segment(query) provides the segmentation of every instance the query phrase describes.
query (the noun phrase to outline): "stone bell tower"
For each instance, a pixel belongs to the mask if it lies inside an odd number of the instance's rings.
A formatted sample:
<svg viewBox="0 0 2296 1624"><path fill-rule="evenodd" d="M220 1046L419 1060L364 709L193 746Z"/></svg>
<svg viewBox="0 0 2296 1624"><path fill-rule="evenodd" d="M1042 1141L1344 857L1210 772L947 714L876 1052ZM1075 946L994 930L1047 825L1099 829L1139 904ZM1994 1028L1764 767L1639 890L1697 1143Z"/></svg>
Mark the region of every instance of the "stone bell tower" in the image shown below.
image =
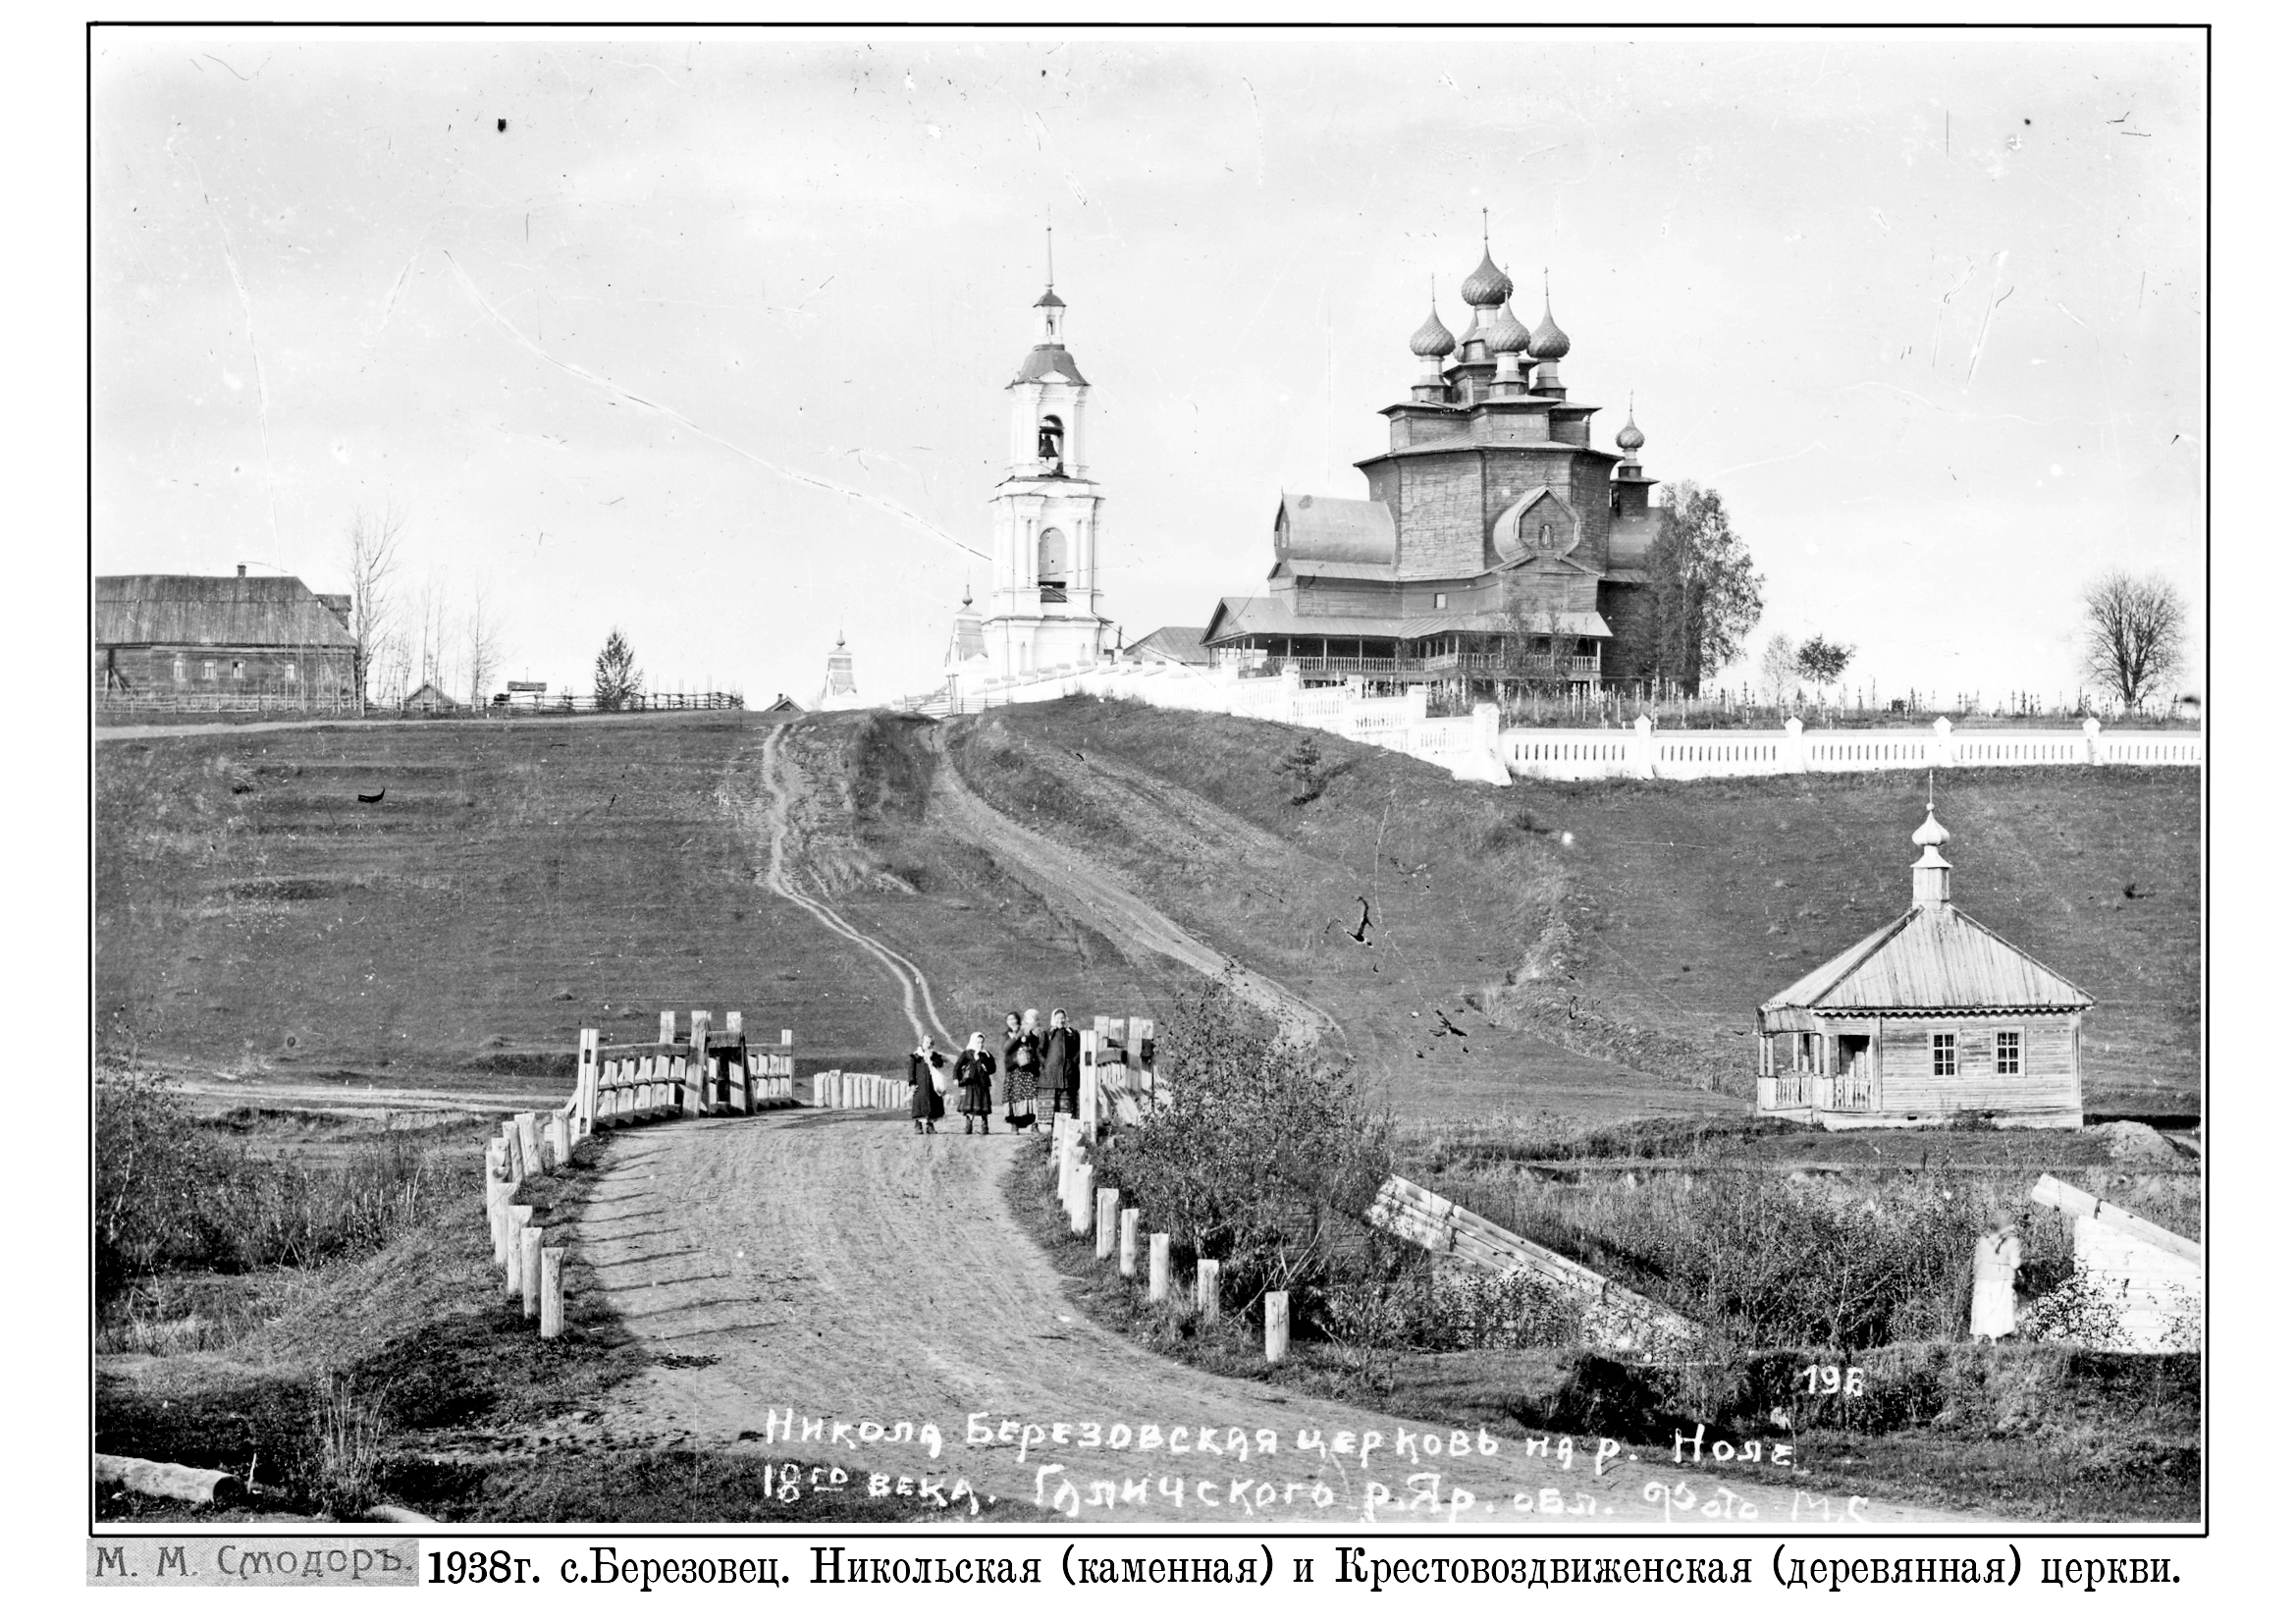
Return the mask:
<svg viewBox="0 0 2296 1624"><path fill-rule="evenodd" d="M1090 387L1064 344L1065 303L1052 290L1049 282L1031 313L1034 343L1007 388L1011 420L1006 470L992 497L992 563L981 631L991 675L1006 677L1096 662L1112 649L1113 628L1101 618L1097 577L1099 488L1089 478L1087 421Z"/></svg>

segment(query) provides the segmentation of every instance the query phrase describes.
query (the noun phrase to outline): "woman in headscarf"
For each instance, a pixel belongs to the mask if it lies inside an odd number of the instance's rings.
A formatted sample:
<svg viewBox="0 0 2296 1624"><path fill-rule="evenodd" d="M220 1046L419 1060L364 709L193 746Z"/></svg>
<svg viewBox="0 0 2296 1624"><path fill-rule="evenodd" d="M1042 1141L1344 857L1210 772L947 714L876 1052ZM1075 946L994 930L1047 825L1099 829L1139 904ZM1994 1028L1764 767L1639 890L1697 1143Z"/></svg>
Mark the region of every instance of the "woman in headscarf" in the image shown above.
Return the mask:
<svg viewBox="0 0 2296 1624"><path fill-rule="evenodd" d="M945 1062L944 1057L930 1043L921 1043L912 1053L910 1059L911 1114L916 1131L921 1134L936 1134L937 1119L946 1112L941 1091L941 1075Z"/></svg>
<svg viewBox="0 0 2296 1624"><path fill-rule="evenodd" d="M1069 1023L1064 1009L1054 1008L1044 1042L1042 1082L1052 1101L1052 1110L1056 1113L1079 1114L1080 1095L1080 1035Z"/></svg>
<svg viewBox="0 0 2296 1624"><path fill-rule="evenodd" d="M987 1051L983 1034L977 1031L971 1034L964 1052L957 1057L955 1071L960 1112L965 1116L967 1136L974 1132L974 1118L979 1117L981 1133L988 1133L988 1118L991 1108L990 1080L996 1072L996 1061Z"/></svg>
<svg viewBox="0 0 2296 1624"><path fill-rule="evenodd" d="M1038 1013L1032 1009L1024 1015L1019 1011L1008 1012L1005 1048L1006 1078L1005 1099L1008 1123L1015 1134L1032 1128L1036 1123L1042 1038L1037 1027Z"/></svg>

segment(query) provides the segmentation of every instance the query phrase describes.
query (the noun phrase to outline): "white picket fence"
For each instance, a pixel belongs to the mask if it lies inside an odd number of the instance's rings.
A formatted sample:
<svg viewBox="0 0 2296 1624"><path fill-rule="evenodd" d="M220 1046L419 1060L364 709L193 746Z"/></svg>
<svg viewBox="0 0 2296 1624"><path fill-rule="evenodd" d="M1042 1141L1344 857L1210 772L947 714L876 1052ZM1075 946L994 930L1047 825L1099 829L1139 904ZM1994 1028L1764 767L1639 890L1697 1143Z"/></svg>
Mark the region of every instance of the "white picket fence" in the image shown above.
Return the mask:
<svg viewBox="0 0 2296 1624"><path fill-rule="evenodd" d="M974 714L1000 706L1081 696L1127 699L1173 709L1215 712L1327 731L1355 741L1399 751L1443 768L1464 780L1503 785L1508 780L1499 758L1499 714L1496 705L1481 704L1466 717L1428 718L1426 688L1417 685L1397 696L1366 695L1361 677L1337 685L1305 687L1296 669L1270 677L1242 677L1231 667L1198 667L1158 661L1121 660L1046 670L1024 677L950 687L902 700L900 707L933 716Z"/></svg>
<svg viewBox="0 0 2296 1624"><path fill-rule="evenodd" d="M2108 733L2093 718L2080 729L1954 729L1949 719L1940 718L1928 728L1806 730L1790 717L1782 730L1659 730L1644 716L1629 729L1507 729L1499 733L1501 759L1513 778L1574 780L1616 778L1674 780L1758 777L1809 773L1864 773L1926 769L2092 765L2199 768L2205 761L2205 736L2198 731L2127 731Z"/></svg>

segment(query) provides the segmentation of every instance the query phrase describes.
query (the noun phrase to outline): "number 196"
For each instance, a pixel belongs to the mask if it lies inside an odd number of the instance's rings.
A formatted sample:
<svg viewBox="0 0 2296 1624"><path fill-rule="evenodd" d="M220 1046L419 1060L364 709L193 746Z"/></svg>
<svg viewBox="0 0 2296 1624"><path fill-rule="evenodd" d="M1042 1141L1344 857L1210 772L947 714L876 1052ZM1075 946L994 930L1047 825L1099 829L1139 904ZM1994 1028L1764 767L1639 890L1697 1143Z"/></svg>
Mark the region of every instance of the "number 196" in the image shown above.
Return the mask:
<svg viewBox="0 0 2296 1624"><path fill-rule="evenodd" d="M1801 1375L1806 1380L1808 1392L1813 1395L1828 1395L1844 1394L1849 1397L1863 1396L1865 1372L1858 1366L1820 1365L1805 1366Z"/></svg>

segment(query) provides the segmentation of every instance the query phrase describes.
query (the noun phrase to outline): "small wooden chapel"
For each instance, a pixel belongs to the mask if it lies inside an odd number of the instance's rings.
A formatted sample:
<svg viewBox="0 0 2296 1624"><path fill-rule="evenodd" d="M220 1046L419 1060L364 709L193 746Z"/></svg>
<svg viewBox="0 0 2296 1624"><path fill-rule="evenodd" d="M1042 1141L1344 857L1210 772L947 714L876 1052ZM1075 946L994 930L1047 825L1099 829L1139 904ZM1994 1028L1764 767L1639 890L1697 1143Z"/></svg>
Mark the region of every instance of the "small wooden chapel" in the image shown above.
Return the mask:
<svg viewBox="0 0 2296 1624"><path fill-rule="evenodd" d="M1758 1009L1757 1111L1835 1129L1939 1123L1969 1112L2002 1126L2077 1127L2082 1123L2081 1020L2094 999L1954 906L1950 894L1950 865L1941 853L1949 839L1932 806L1912 839L1922 852L1913 865L1913 904L1905 913L1766 1001Z"/></svg>

